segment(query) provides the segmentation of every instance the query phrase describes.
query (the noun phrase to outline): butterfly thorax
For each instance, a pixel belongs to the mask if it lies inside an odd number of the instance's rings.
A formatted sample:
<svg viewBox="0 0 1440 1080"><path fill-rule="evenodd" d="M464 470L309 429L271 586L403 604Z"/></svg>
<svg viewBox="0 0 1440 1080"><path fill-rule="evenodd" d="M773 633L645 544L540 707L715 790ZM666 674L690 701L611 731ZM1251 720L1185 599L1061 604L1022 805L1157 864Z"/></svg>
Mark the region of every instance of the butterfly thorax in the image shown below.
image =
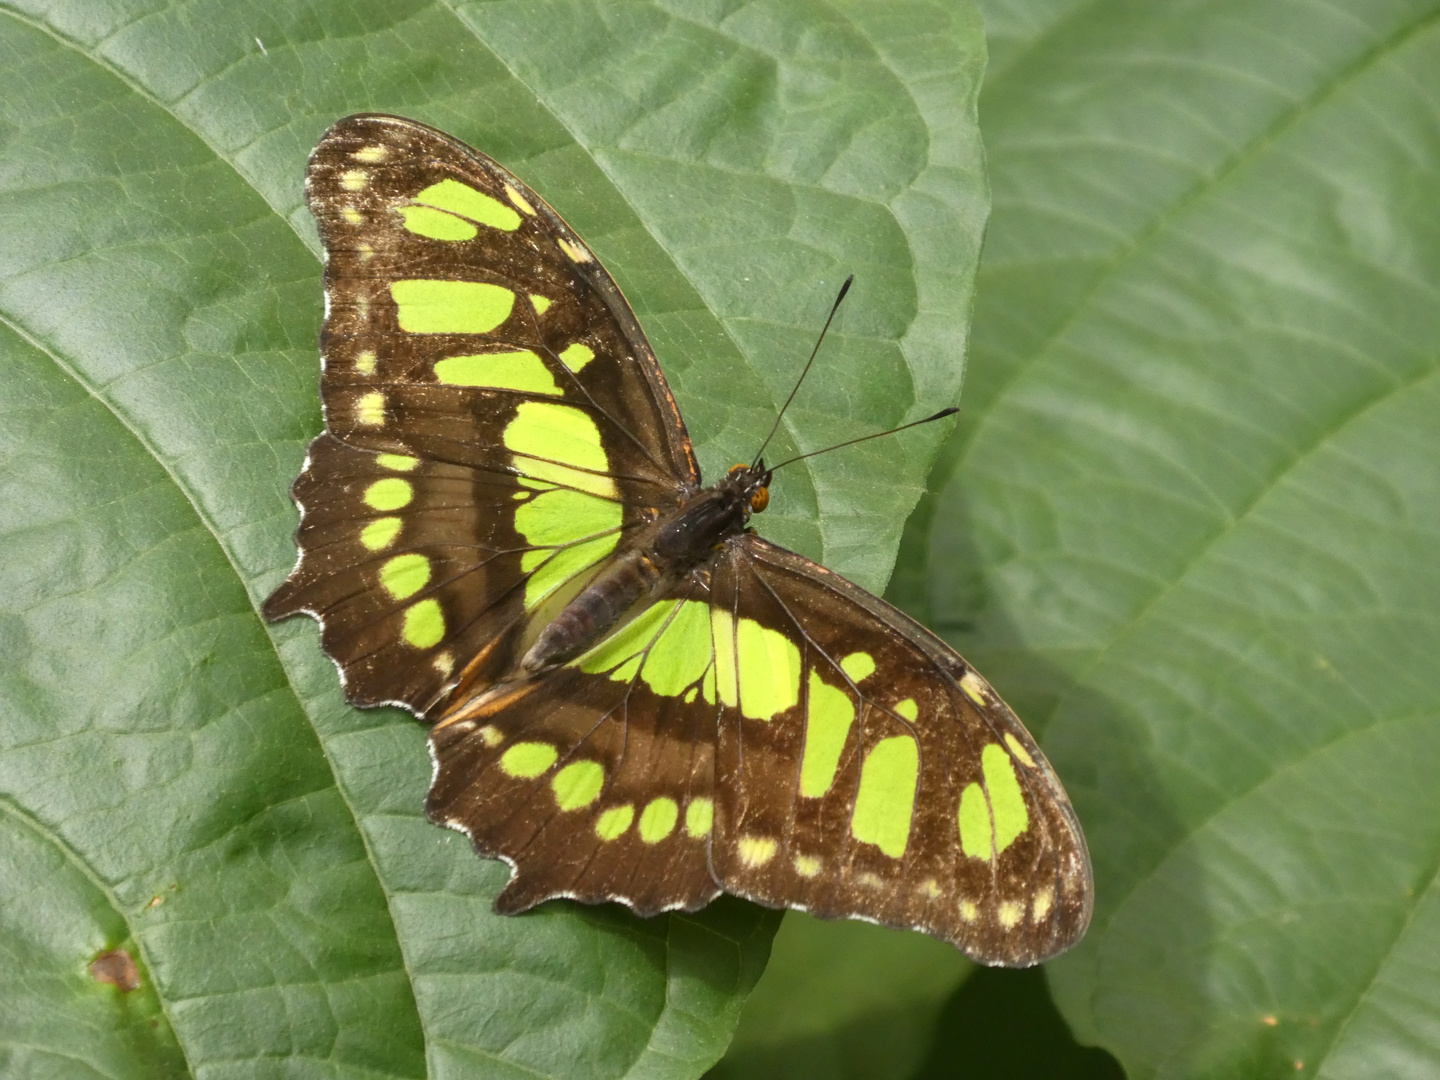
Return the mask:
<svg viewBox="0 0 1440 1080"><path fill-rule="evenodd" d="M630 550L612 560L546 625L520 663L523 671L530 674L574 658L608 635L625 616L648 606L712 557L726 541L743 533L750 514L764 509L768 502L768 485L771 475L761 462L754 466L736 465L716 486L703 489L682 503L674 513L658 520L637 537Z"/></svg>

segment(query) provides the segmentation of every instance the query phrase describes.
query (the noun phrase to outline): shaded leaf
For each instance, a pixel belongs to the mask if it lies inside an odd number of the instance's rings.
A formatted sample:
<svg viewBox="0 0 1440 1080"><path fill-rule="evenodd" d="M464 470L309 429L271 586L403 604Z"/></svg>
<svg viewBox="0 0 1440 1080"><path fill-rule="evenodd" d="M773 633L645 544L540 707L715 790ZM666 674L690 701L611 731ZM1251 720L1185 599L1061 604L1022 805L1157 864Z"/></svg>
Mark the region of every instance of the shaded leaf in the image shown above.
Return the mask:
<svg viewBox="0 0 1440 1080"><path fill-rule="evenodd" d="M974 966L950 945L915 933L855 922L825 922L801 912L789 912L776 937L767 971L746 1003L731 1047L706 1080L883 1080L910 1076L924 1057L939 1009Z"/></svg>
<svg viewBox="0 0 1440 1080"><path fill-rule="evenodd" d="M972 370L951 469L929 519L929 571L909 593L1036 727L1076 803L1095 857L1098 906L1088 938L1049 969L1061 1008L1081 1039L1111 1048L1133 1076L1431 1076L1440 1064L1437 973L1440 734L1440 566L1434 556L1440 517L1440 347L1440 220L1434 197L1440 177L1440 9L1434 4L1043 4L985 3L995 59L982 111L996 204L978 287Z"/></svg>

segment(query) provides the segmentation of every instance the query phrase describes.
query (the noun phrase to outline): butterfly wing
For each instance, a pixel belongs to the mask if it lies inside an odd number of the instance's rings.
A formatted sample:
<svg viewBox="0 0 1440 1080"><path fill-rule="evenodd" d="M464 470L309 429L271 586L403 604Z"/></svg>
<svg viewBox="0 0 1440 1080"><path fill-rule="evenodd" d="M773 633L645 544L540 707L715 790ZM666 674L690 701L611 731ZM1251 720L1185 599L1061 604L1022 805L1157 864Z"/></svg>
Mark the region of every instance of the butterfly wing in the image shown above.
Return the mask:
<svg viewBox="0 0 1440 1080"><path fill-rule="evenodd" d="M528 627L543 621L638 528L697 488L698 473L683 423L651 349L617 286L579 238L534 192L486 156L425 125L387 115L354 115L326 132L311 158L306 191L324 244L326 313L321 343L326 430L313 444L293 492L302 512L298 566L264 605L272 620L303 611L321 620L323 646L341 670L349 700L356 704L399 703L424 716L452 692L484 686L511 666Z"/></svg>
<svg viewBox="0 0 1440 1080"><path fill-rule="evenodd" d="M704 906L722 890L708 868L714 809L715 699L710 611L700 579L692 577L572 663L535 677L503 684L471 700L459 700L430 730L436 773L426 807L432 820L467 833L481 854L506 859L515 872L495 907L510 914L555 897L626 903L642 915Z"/></svg>
<svg viewBox="0 0 1440 1080"><path fill-rule="evenodd" d="M732 543L713 569L714 636L720 703L715 759L716 818L710 866L725 890L771 905L797 907L825 917L853 917L922 931L952 942L980 962L1020 966L1038 963L1076 942L1090 921L1093 887L1087 847L1068 798L1038 746L1000 697L955 651L887 603L808 560L748 534Z"/></svg>

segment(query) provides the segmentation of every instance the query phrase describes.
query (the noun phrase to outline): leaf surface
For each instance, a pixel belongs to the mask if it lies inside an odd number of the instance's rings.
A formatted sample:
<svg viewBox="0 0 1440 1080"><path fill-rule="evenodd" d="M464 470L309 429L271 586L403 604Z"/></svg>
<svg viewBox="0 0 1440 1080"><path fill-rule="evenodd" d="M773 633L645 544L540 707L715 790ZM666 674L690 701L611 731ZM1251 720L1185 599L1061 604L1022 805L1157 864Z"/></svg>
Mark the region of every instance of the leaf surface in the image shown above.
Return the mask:
<svg viewBox="0 0 1440 1080"><path fill-rule="evenodd" d="M725 900L697 915L638 921L620 910L557 903L517 920L489 912L508 871L422 818L429 768L423 730L404 714L348 709L308 620L266 628L254 608L293 563L295 511L285 493L319 424L315 341L320 318L318 242L301 200L305 158L322 129L350 111L388 110L432 122L498 157L554 202L617 273L668 368L709 475L753 450L808 351L840 278L853 269L862 281L829 354L831 370L781 432L779 452L924 414L957 396L970 288L986 203L973 107L982 50L973 13L938 32L923 8L874 3L756 5L723 11L649 4L11 3L0 9L0 58L10 89L0 97L0 478L6 558L0 562L0 860L19 875L0 892L0 947L37 971L0 989L0 1047L10 1075L89 1071L97 1075L693 1077L720 1055L767 954L777 916ZM941 433L932 431L787 476L772 535L878 587ZM99 950L132 948L143 984L126 995L86 974ZM64 896L53 927L36 922L33 897L50 889Z"/></svg>
<svg viewBox="0 0 1440 1080"><path fill-rule="evenodd" d="M1440 934L1440 688L1435 660L1440 653L1440 373L1440 203L1440 10L1432 1L1354 6L985 2L993 54L982 108L995 203L977 294L971 376L939 497L916 527L928 529L928 568L904 590L1036 728L1075 801L1095 858L1098 905L1088 938L1049 969L1057 999L1079 1038L1112 1049L1132 1076L1432 1076L1440 1066L1440 980L1432 961Z"/></svg>

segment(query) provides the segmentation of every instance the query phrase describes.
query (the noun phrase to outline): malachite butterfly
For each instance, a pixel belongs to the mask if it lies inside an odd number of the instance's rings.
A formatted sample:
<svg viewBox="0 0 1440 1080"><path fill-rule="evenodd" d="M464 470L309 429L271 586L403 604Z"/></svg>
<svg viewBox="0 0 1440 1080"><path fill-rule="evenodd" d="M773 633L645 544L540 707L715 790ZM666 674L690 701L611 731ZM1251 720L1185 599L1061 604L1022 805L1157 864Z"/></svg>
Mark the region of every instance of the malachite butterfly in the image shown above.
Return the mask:
<svg viewBox="0 0 1440 1080"><path fill-rule="evenodd" d="M738 466L712 488L703 487L686 426L631 307L587 246L540 197L490 158L421 123L385 115L354 115L331 127L311 157L306 192L324 244L326 314L322 335L324 430L313 442L293 493L301 512L298 565L264 605L268 618L312 614L354 705L400 704L428 723L436 773L426 806L433 821L467 833L480 854L505 860L514 871L496 910L514 914L555 897L624 903L642 915L700 908L723 891L769 904L923 930L990 964L1036 964L1075 943L1090 921L1093 880L1083 835L1063 789L1035 742L987 682L947 645L890 605L813 562L762 540L746 527L769 495L765 466Z"/></svg>

